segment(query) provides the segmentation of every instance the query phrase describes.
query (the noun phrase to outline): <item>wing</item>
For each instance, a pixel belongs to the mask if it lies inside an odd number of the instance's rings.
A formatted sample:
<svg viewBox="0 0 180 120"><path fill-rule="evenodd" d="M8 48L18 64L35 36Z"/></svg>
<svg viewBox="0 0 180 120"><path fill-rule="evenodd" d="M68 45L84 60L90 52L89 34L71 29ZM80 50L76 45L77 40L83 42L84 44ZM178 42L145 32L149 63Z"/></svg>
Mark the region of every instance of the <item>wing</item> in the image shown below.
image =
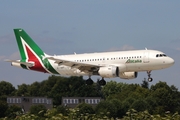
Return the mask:
<svg viewBox="0 0 180 120"><path fill-rule="evenodd" d="M18 60L5 60L6 62L17 63L25 65L29 67L30 67L34 66L34 63L32 62L22 62Z"/></svg>
<svg viewBox="0 0 180 120"><path fill-rule="evenodd" d="M78 62L74 61L66 60L61 58L51 57L44 57L50 60L56 61L53 63L56 63L60 65L64 65L74 68L76 68L82 71L89 71L90 72L91 71L98 70L100 66L101 67L106 65L95 64L91 64Z"/></svg>

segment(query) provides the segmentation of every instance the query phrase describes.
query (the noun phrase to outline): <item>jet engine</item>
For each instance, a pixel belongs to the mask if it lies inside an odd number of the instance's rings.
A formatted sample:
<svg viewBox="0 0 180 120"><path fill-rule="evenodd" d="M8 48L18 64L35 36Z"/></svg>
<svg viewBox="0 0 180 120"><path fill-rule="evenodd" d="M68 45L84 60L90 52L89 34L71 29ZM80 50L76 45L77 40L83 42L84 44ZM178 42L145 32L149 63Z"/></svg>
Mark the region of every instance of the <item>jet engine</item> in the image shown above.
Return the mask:
<svg viewBox="0 0 180 120"><path fill-rule="evenodd" d="M120 72L119 75L120 78L123 79L132 79L137 78L138 74L138 72Z"/></svg>
<svg viewBox="0 0 180 120"><path fill-rule="evenodd" d="M109 66L105 67L100 67L98 71L98 74L102 77L109 78L118 77L119 75L119 68L115 66Z"/></svg>

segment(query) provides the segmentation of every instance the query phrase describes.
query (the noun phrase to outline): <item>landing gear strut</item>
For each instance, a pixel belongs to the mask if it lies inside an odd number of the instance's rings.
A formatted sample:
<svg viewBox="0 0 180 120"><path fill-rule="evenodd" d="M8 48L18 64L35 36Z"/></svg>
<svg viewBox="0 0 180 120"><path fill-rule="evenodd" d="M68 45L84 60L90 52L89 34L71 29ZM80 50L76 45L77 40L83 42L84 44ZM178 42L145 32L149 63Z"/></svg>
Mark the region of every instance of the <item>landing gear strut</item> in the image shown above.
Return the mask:
<svg viewBox="0 0 180 120"><path fill-rule="evenodd" d="M148 81L151 82L153 81L153 78L151 78L151 71L147 71L148 77Z"/></svg>

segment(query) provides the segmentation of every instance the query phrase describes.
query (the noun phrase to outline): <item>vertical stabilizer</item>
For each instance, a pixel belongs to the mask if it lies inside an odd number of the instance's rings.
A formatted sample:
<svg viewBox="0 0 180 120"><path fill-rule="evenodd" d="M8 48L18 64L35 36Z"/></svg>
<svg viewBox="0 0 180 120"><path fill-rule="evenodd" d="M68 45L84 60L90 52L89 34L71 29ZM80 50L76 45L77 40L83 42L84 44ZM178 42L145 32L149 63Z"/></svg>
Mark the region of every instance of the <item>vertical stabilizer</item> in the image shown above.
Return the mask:
<svg viewBox="0 0 180 120"><path fill-rule="evenodd" d="M14 34L15 32L16 39L20 53L21 59L19 63L21 66L22 67L26 69L34 70L42 72L43 72L47 73L45 72L57 74L59 73L55 70L47 59L44 59L46 55L41 49L32 39L23 29L19 28L18 29L14 29ZM26 65L30 63L34 66L28 66L28 65Z"/></svg>
<svg viewBox="0 0 180 120"><path fill-rule="evenodd" d="M40 57L40 59L43 55L44 57L44 53L41 49L31 38L23 29L14 29L14 31L16 38L20 53L22 61L23 60L30 59L36 56L36 57ZM31 54L31 53L35 54L35 56Z"/></svg>

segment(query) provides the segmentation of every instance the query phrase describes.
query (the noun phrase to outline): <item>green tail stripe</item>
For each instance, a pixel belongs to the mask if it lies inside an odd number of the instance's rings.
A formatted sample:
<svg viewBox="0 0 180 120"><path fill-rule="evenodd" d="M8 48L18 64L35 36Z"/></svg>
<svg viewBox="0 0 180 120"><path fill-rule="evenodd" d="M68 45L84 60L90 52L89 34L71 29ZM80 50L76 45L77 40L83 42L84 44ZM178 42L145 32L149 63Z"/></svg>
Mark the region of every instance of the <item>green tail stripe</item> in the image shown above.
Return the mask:
<svg viewBox="0 0 180 120"><path fill-rule="evenodd" d="M26 59L26 57L25 52L23 48L23 44L20 37L22 37L26 43L30 46L31 50L32 48L34 52L40 57L42 57L40 56L45 54L43 52L38 46L30 37L23 29L14 29L14 32L16 36L16 38L19 48L22 59Z"/></svg>
<svg viewBox="0 0 180 120"><path fill-rule="evenodd" d="M14 29L14 34L15 32L16 39L20 53L21 57L21 61L24 62L26 62L27 59L26 54L27 56L26 52L27 52L23 46L23 43L21 39L22 38L28 45L36 54L40 59L42 63L43 63L46 68L47 69L51 72L55 74L59 74L52 66L48 60L46 59L43 60L42 56L45 56L44 52L41 49L31 38L23 29L19 28L18 29ZM27 69L28 68L24 65L21 65L22 67Z"/></svg>

